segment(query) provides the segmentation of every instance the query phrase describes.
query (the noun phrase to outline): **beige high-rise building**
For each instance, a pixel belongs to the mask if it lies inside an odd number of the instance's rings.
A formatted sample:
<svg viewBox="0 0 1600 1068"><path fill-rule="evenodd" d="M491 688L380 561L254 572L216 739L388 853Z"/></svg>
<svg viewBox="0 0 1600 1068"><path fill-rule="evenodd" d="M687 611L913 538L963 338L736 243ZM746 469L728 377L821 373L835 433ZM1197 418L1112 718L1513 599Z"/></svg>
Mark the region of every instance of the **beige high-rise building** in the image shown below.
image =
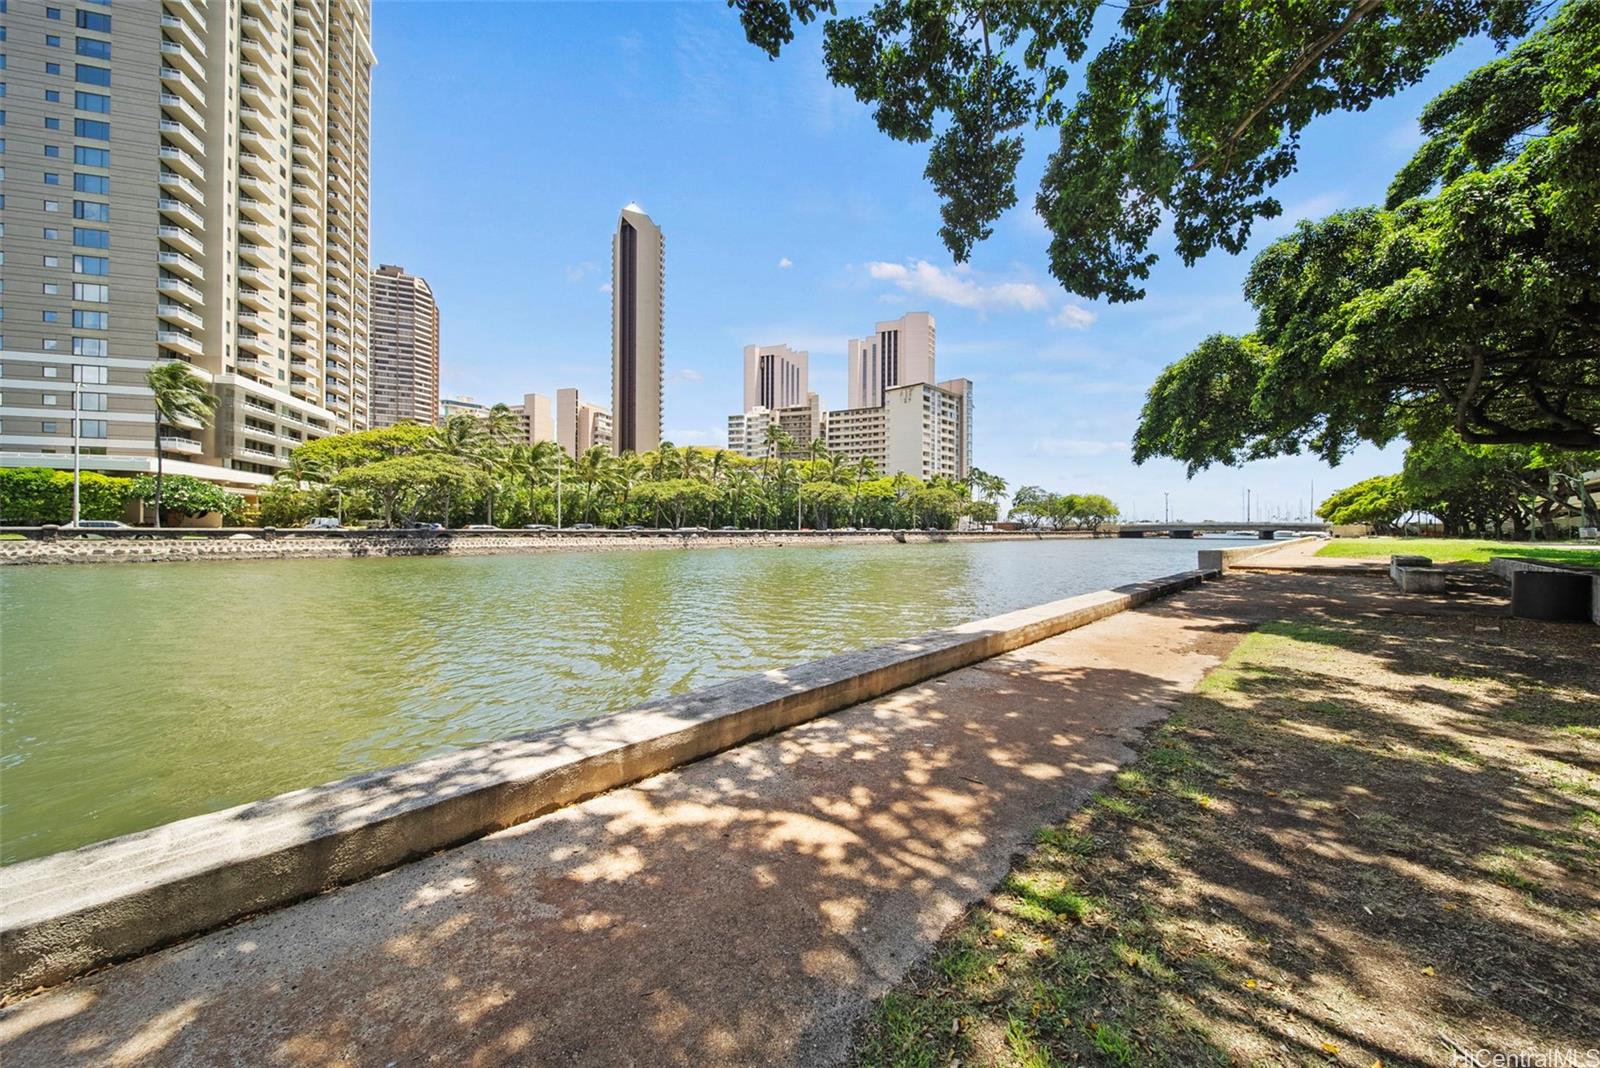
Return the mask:
<svg viewBox="0 0 1600 1068"><path fill-rule="evenodd" d="M521 404L511 406L511 410L518 415L521 422L523 442L530 444L556 440L553 408L550 396L534 393L525 394Z"/></svg>
<svg viewBox="0 0 1600 1068"><path fill-rule="evenodd" d="M848 345L847 381L847 400L849 408L867 408L883 405L886 390L911 383L932 383L935 378L935 325L933 317L928 312L911 312L899 319L878 323L874 336L850 341Z"/></svg>
<svg viewBox="0 0 1600 1068"><path fill-rule="evenodd" d="M792 350L788 345L759 346L749 345L743 348L744 370L744 411L757 408L778 409L804 405L809 391L808 352Z"/></svg>
<svg viewBox="0 0 1600 1068"><path fill-rule="evenodd" d="M384 427L403 422L433 424L439 411L440 326L439 312L430 286L423 278L406 273L402 267L382 264L371 276L372 321L370 335L371 427Z"/></svg>
<svg viewBox="0 0 1600 1068"><path fill-rule="evenodd" d="M971 421L972 391L970 381L961 378L937 385L921 382L888 388L883 405L828 412L825 438L829 450L850 460L869 458L883 475L906 473L926 480L938 475L962 481L971 469Z"/></svg>
<svg viewBox="0 0 1600 1068"><path fill-rule="evenodd" d="M0 463L71 467L75 421L86 467L122 474L154 470L157 445L145 372L155 361L187 361L221 401L213 428L164 427L159 445L167 471L198 475L243 488L265 484L301 441L368 424L368 209L371 67L369 0L164 0L108 5L87 0L12 3L6 15L7 91L3 394Z"/></svg>
<svg viewBox="0 0 1600 1068"><path fill-rule="evenodd" d="M612 444L612 416L604 408L582 401L576 388L564 388L557 391L555 409L555 441L574 459L595 445L601 445L610 448Z"/></svg>
<svg viewBox="0 0 1600 1068"><path fill-rule="evenodd" d="M612 445L614 454L655 450L661 442L662 414L664 299L664 239L660 229L635 202L622 209L613 237L612 276Z"/></svg>

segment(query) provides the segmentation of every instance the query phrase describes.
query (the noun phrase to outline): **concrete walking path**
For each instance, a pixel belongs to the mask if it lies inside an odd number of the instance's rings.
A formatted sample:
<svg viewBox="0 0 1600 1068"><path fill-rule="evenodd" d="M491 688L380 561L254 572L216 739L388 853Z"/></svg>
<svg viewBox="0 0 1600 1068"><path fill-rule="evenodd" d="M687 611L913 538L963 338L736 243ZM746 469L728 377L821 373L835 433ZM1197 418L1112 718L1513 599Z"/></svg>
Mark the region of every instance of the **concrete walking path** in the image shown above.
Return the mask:
<svg viewBox="0 0 1600 1068"><path fill-rule="evenodd" d="M1257 575L1228 578L823 718L320 897L106 970L0 1011L0 1059L7 1067L85 1065L661 1065L832 1064L847 1054L850 1033L872 1002L922 956L965 905L986 895L1041 824L1067 815L1134 753L1129 747L1260 619L1304 614L1348 583L1377 584L1353 576Z"/></svg>

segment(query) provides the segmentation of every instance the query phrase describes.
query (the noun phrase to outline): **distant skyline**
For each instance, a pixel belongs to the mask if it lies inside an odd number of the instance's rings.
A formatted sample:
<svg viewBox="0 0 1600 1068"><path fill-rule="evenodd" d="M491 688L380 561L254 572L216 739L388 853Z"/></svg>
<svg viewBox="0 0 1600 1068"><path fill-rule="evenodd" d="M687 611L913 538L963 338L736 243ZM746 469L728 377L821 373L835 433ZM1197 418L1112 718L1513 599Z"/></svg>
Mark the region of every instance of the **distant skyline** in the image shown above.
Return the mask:
<svg viewBox="0 0 1600 1068"><path fill-rule="evenodd" d="M1174 518L1240 518L1245 489L1266 506L1290 509L1366 476L1398 470L1402 448L1361 448L1335 470L1304 456L1207 471L1188 482L1175 462L1130 463L1129 446L1145 391L1161 369L1211 333L1249 331L1254 317L1239 288L1252 256L1303 218L1380 201L1393 174L1420 143L1415 117L1434 95L1495 53L1487 42L1472 41L1442 61L1420 85L1363 113L1322 118L1304 136L1299 170L1275 190L1286 214L1258 227L1245 255L1214 254L1186 269L1163 234L1144 302L1113 306L1066 295L1047 273L1047 234L1031 206L1053 133L1031 132L1014 208L966 265L954 265L938 239L938 202L922 175L928 146L898 144L878 131L867 109L825 80L818 27L805 28L776 64L744 41L735 13L720 4L380 3L374 9L372 257L426 277L444 313L441 392L495 403L572 386L595 398L611 395L610 237L620 207L636 200L666 232L664 437L678 444L723 445L727 416L741 407L743 346L784 344L809 351L811 387L831 409L845 405L846 344L879 321L922 309L937 317L939 371L974 380L975 464L1017 485L1106 494L1133 515L1160 519L1166 491Z"/></svg>

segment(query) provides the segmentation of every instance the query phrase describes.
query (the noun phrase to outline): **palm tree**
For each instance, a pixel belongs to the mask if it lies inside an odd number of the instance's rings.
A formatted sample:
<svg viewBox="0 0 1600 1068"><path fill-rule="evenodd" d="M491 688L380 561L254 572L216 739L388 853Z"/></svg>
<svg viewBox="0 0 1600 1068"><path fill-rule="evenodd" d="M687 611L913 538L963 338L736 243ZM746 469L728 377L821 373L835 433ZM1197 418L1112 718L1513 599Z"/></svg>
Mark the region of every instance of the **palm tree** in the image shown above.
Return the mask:
<svg viewBox="0 0 1600 1068"><path fill-rule="evenodd" d="M574 464L574 478L585 486L585 520L592 522L596 489L609 482L612 476L612 462L607 448L603 445L595 445L583 453Z"/></svg>
<svg viewBox="0 0 1600 1068"><path fill-rule="evenodd" d="M758 487L755 475L746 466L737 466L730 471L726 481L733 512L733 526L738 527L740 518L740 504Z"/></svg>
<svg viewBox="0 0 1600 1068"><path fill-rule="evenodd" d="M875 463L870 457L859 457L854 466L854 484L852 496L852 523L859 526L859 496L863 482L876 478L878 474Z"/></svg>
<svg viewBox="0 0 1600 1068"><path fill-rule="evenodd" d="M793 438L776 423L769 423L766 429L764 440L767 447L767 460L763 468L763 477L767 479L771 477L770 464L782 454L793 450L795 444Z"/></svg>
<svg viewBox="0 0 1600 1068"><path fill-rule="evenodd" d="M429 445L432 450L477 464L485 444L485 423L478 416L468 413L458 413L449 417L442 426L435 428L429 436ZM454 491L453 484L447 492L444 522L448 528Z"/></svg>
<svg viewBox="0 0 1600 1068"><path fill-rule="evenodd" d="M186 362L172 361L151 366L146 373L146 383L154 395L156 464L155 497L155 527L161 528L163 469L161 434L164 424L176 425L181 421L198 422L203 426L208 424L218 399L208 391L205 383Z"/></svg>

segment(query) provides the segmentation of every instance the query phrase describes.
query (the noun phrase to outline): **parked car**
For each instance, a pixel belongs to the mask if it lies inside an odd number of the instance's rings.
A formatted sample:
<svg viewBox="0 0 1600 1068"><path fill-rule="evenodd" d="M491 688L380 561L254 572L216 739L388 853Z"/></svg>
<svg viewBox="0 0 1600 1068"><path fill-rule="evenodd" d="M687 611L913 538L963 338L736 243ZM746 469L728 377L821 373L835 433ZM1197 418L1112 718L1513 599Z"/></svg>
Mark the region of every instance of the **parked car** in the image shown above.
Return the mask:
<svg viewBox="0 0 1600 1068"><path fill-rule="evenodd" d="M547 524L532 523L524 525L523 529L533 531L549 531L555 528Z"/></svg>
<svg viewBox="0 0 1600 1068"><path fill-rule="evenodd" d="M635 532L643 531L647 528L641 525L633 524L622 528L626 531Z"/></svg>
<svg viewBox="0 0 1600 1068"><path fill-rule="evenodd" d="M80 519L76 525L76 529L128 529L130 525L120 521L110 520Z"/></svg>
<svg viewBox="0 0 1600 1068"><path fill-rule="evenodd" d="M736 527L729 525L726 525L719 527L719 531L728 532L736 531L738 529Z"/></svg>
<svg viewBox="0 0 1600 1068"><path fill-rule="evenodd" d="M314 530L334 530L341 529L341 524L337 517L322 516L313 518L305 524L303 529Z"/></svg>
<svg viewBox="0 0 1600 1068"><path fill-rule="evenodd" d="M595 525L590 523L577 523L570 529L577 530L584 530L584 531L596 529Z"/></svg>
<svg viewBox="0 0 1600 1068"><path fill-rule="evenodd" d="M418 530L439 532L445 530L443 524L435 522L419 522L411 523L410 529Z"/></svg>
<svg viewBox="0 0 1600 1068"><path fill-rule="evenodd" d="M468 524L460 529L468 531L493 531L501 529L494 525L478 523L479 524Z"/></svg>

